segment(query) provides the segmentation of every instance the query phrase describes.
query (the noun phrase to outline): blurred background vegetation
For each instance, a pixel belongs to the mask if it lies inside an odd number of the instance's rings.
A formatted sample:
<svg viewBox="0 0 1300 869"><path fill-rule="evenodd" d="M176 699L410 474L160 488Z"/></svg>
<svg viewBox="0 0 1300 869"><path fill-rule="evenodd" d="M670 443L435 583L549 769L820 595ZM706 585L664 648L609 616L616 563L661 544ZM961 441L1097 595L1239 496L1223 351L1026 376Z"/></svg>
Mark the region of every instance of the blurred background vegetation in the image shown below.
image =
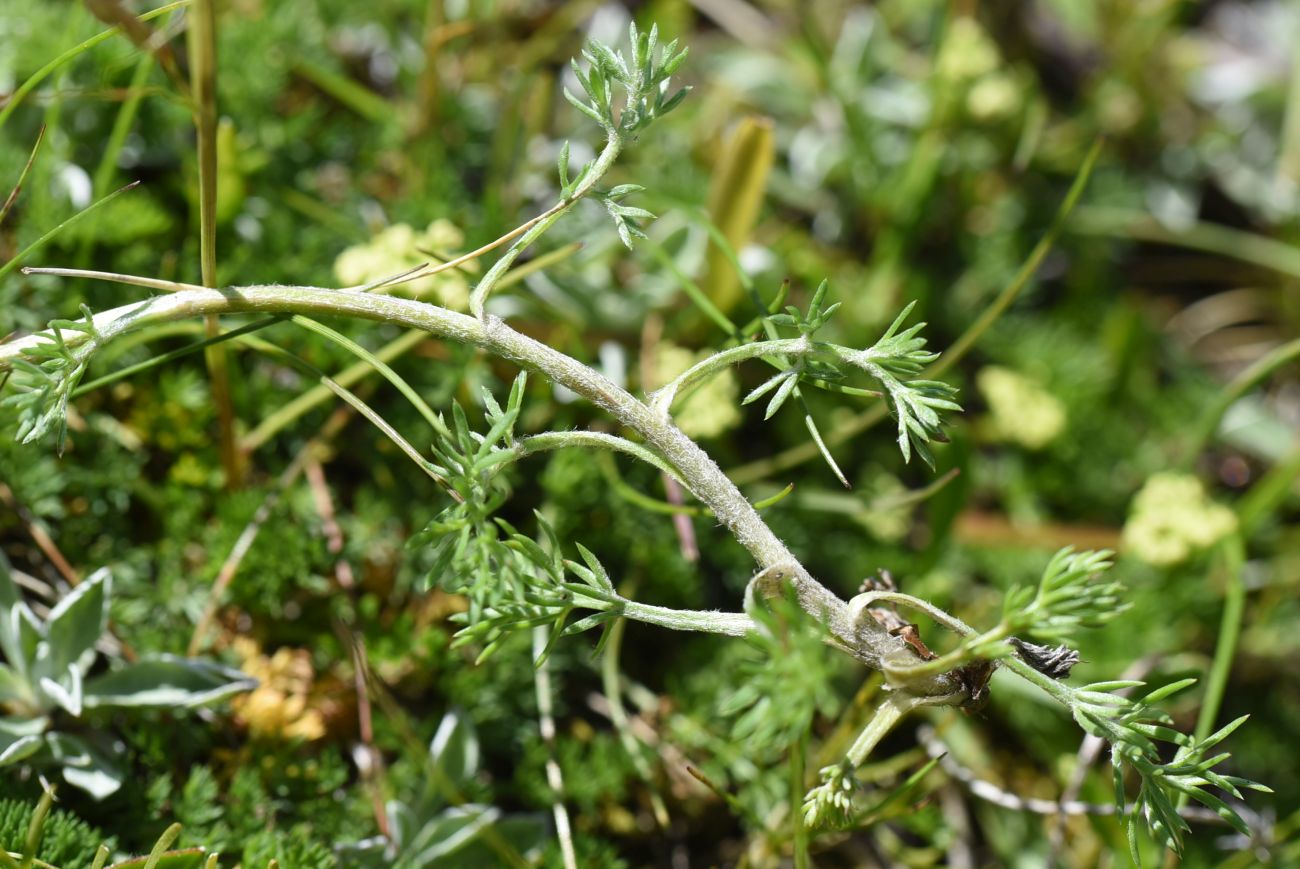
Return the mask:
<svg viewBox="0 0 1300 869"><path fill-rule="evenodd" d="M555 155L566 138L581 161L596 143L560 92L586 35L617 41L631 19L688 45L690 98L624 155L612 179L646 186L640 202L660 216L630 253L595 205L578 208L533 254L550 258L503 293L515 325L638 389L661 382L726 337L689 299L697 291L743 323L746 280L769 299L785 279L801 306L824 276L842 306L833 341L866 347L911 299L934 347L961 355L946 375L964 406L932 470L902 461L871 400L818 393L808 405L851 489L810 449L802 412L732 411L763 372L740 368L695 395L680 420L756 500L795 485L765 516L815 573L844 597L879 570L975 625L994 623L1006 588L1033 580L1056 546L1114 547L1133 608L1081 642L1082 678L1201 679L1169 709L1182 730L1253 716L1230 740L1233 771L1276 790L1250 800L1252 838L1199 822L1183 861L1192 866L1300 864L1300 703L1297 502L1300 308L1300 4L1287 2L885 0L872 4L772 0L275 2L226 0L217 4L218 284L352 285L478 247L545 209L556 198ZM544 828L552 803L526 636L475 667L473 650L448 648L461 600L428 587L429 551L405 544L442 508L445 496L374 429L335 405L292 368L231 342L231 387L244 480L228 486L202 353L77 398L65 453L0 437L0 544L40 603L100 565L114 569L113 635L140 651L206 651L263 679L261 689L207 715L97 721L128 746L135 775L103 803L64 787L60 806L129 850L146 850L169 820L186 824L181 843L216 846L254 866L360 865L364 840L468 800L501 810L487 850L449 865L560 857ZM628 625L597 660L587 637L559 643L552 660L560 762L582 866L774 865L789 848L790 781L769 722L757 727L736 692L757 678L775 687L791 721L810 721L810 771L836 758L880 687L860 669L818 645L770 662L745 643ZM151 2L0 0L0 193L14 185L43 127L44 139L0 239L5 264L63 221L129 181L142 181L13 264L73 266L199 282L195 129L185 97L185 15L171 12L72 55L27 91L19 88L49 62ZM1029 689L1000 677L980 714L940 710L893 735L863 773L870 793L887 794L938 752L946 758L863 829L817 839L817 865L1128 865L1122 826L1105 814L1056 818L1010 798L1110 800L1109 764L1088 754L1078 727ZM564 451L512 472L511 521L542 510L565 541L583 541L636 599L679 607L737 609L752 563L708 518L674 516L661 480L646 469ZM515 371L474 351L368 324L331 323L373 351L400 339L387 358L433 407L476 406L480 384L503 393ZM0 278L0 336L140 298L134 288L9 271ZM520 427L529 430L609 425L591 408L534 377ZM203 325L182 323L112 347L92 378L196 341ZM429 741L445 721L476 737L482 758L459 778L430 773ZM355 361L335 345L284 324L258 333L334 373ZM1030 262L1091 145L1103 147L1086 192L1045 257ZM353 387L419 446L420 416L377 377ZM478 264L413 289L462 308ZM210 591L241 536L261 529L217 595ZM3 794L35 802L37 781L10 774Z"/></svg>

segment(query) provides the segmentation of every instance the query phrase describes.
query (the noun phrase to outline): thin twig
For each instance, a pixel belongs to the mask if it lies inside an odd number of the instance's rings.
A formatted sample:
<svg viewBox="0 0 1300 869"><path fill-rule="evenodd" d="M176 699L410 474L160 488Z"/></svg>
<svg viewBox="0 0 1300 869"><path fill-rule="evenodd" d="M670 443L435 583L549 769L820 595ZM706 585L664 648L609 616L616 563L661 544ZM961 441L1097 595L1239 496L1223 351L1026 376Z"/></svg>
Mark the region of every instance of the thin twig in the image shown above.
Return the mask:
<svg viewBox="0 0 1300 869"><path fill-rule="evenodd" d="M81 577L65 557L40 520L27 509L16 497L7 484L0 482L0 500L19 517L25 528L37 546L69 585L75 587L80 583Z"/></svg>
<svg viewBox="0 0 1300 869"><path fill-rule="evenodd" d="M540 625L533 628L533 657L541 662L534 668L534 679L538 708L539 728L547 752L546 767L547 782L553 794L552 812L565 869L578 869L569 815L563 801L564 787L562 771L556 759L556 730L553 715L552 687L549 666L549 657L543 657L547 648L549 631L547 626Z"/></svg>
<svg viewBox="0 0 1300 869"><path fill-rule="evenodd" d="M217 62L216 17L214 0L195 0L188 23L188 40L191 104L196 135L196 151L198 170L200 256L201 283L208 288L217 288L216 215L219 176L217 145ZM240 489L243 481L243 466L234 431L234 413L228 356L224 344L214 343L204 349L213 400L217 410L219 448L227 489ZM221 331L219 315L208 315L204 321L208 339L217 337Z"/></svg>
<svg viewBox="0 0 1300 869"><path fill-rule="evenodd" d="M656 821L660 828L665 831L669 828L670 820L664 800L654 787L653 774L641 744L633 732L623 700L621 687L622 677L619 666L623 638L627 623L627 619L619 618L610 623L608 628L609 634L601 660L602 687L607 705L607 714L617 733L625 751L631 759L635 769L648 786L652 810ZM631 588L625 587L621 590L625 597L631 597L635 594Z"/></svg>
<svg viewBox="0 0 1300 869"><path fill-rule="evenodd" d="M1115 806L1110 803L1092 803L1075 800L1067 801L1018 796L989 781L982 779L955 759L946 744L939 739L933 727L923 724L918 730L918 737L930 758L938 758L943 770L962 784L973 796L1012 811L1025 811L1043 815L1081 815L1108 816L1117 814ZM1207 824L1223 825L1228 823L1212 810L1199 806L1187 806L1179 809L1179 815L1187 820ZM1272 825L1244 804L1233 806L1248 826L1259 834L1267 836Z"/></svg>
<svg viewBox="0 0 1300 869"><path fill-rule="evenodd" d="M321 519L328 550L331 554L337 556L335 564L335 578L343 589L352 589L355 583L351 565L342 555L344 542L342 532L337 520L330 491L319 459L313 454L308 458L304 469L316 509Z"/></svg>
<svg viewBox="0 0 1300 869"><path fill-rule="evenodd" d="M370 670L364 639L359 633L348 631L347 637L352 649L354 665L354 681L358 707L358 719L360 747L366 756L366 762L357 764L371 795L372 809L379 833L387 839L390 835L390 827L384 801L386 774L382 755L374 744L372 710L368 687Z"/></svg>
<svg viewBox="0 0 1300 869"><path fill-rule="evenodd" d="M642 331L639 358L641 384L647 395L660 385L655 359L655 351L662 334L662 319L655 314L646 318ZM683 512L673 512L672 521L683 557L687 562L696 563L699 558L699 548L690 518ZM684 506L682 487L666 473L662 475L667 502L675 506Z"/></svg>

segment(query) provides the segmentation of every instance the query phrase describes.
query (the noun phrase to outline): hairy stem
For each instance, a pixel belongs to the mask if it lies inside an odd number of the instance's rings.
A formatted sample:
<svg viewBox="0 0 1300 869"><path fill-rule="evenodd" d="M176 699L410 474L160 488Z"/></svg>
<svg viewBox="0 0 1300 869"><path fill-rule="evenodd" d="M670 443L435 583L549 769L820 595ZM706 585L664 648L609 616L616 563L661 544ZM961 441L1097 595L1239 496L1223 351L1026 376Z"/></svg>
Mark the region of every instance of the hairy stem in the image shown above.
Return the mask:
<svg viewBox="0 0 1300 869"><path fill-rule="evenodd" d="M591 431L567 431L563 432L546 432L522 438L514 447L521 457L569 447L580 447L611 450L624 453L649 464L684 484L678 477L677 471L655 452L636 442L607 433Z"/></svg>
<svg viewBox="0 0 1300 869"><path fill-rule="evenodd" d="M892 693L885 696L867 725L860 733L846 755L848 761L855 768L861 766L876 746L918 702L916 698L896 693Z"/></svg>
<svg viewBox="0 0 1300 869"><path fill-rule="evenodd" d="M346 316L417 328L452 340L473 345L538 372L593 402L638 434L676 471L679 477L765 569L779 569L795 590L801 607L825 624L843 649L868 666L879 669L885 657L903 650L903 642L869 619L855 625L846 603L814 579L766 524L744 495L697 444L635 397L583 363L513 330L495 316L480 320L423 302L358 292L287 286L255 286L217 290L195 288L96 314L93 322L102 342L150 325L184 318L237 313L263 313ZM0 346L0 367L46 339L31 336Z"/></svg>
<svg viewBox="0 0 1300 869"><path fill-rule="evenodd" d="M757 624L746 614L715 611L704 611L682 610L639 603L634 601L625 601L621 612L626 618L675 630L714 633L730 636L742 637L754 630Z"/></svg>
<svg viewBox="0 0 1300 869"><path fill-rule="evenodd" d="M667 413L682 389L736 363L770 355L802 355L818 346L804 338L797 338L746 343L714 354L702 360L656 391L650 397L651 406L663 413Z"/></svg>
<svg viewBox="0 0 1300 869"><path fill-rule="evenodd" d="M604 148L581 183L572 193L536 219L523 235L498 259L472 291L470 299L470 308L476 318L483 319L486 301L489 295L521 253L543 234L581 199L591 191L597 182L615 162L622 148L623 142L621 135L615 131L610 131Z"/></svg>

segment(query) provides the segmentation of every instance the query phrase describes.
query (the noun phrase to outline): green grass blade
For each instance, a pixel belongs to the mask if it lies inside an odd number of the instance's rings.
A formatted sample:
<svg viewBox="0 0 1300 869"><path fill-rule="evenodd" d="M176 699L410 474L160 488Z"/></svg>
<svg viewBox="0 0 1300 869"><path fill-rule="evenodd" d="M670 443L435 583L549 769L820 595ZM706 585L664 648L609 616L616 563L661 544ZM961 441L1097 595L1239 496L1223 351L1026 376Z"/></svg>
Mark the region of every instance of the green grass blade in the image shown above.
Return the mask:
<svg viewBox="0 0 1300 869"><path fill-rule="evenodd" d="M159 355L80 385L72 394L74 398L98 389L122 379L135 375L183 357L203 350L212 344L227 341L257 331L285 320L286 316L276 316L260 320L210 338L205 339Z"/></svg>
<svg viewBox="0 0 1300 869"><path fill-rule="evenodd" d="M139 185L137 180L125 186L93 203L60 223L48 231L21 251L12 259L0 267L0 281L9 274L23 260L61 232L121 195Z"/></svg>
<svg viewBox="0 0 1300 869"><path fill-rule="evenodd" d="M294 324L316 333L342 347L368 364L376 370L395 386L438 434L444 437L451 436L444 422L428 405L410 385L388 365L368 350L335 330L307 317L296 315L291 319Z"/></svg>

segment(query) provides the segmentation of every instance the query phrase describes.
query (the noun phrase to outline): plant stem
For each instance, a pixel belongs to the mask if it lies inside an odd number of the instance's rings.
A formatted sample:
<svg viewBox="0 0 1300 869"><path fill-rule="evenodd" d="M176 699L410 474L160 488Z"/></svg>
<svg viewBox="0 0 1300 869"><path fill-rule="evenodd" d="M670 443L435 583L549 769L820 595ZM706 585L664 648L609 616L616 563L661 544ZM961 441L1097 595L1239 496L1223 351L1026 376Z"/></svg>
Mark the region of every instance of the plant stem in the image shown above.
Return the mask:
<svg viewBox="0 0 1300 869"><path fill-rule="evenodd" d="M1278 369L1300 356L1300 339L1296 339L1276 347L1245 369L1220 391L1215 401L1207 410L1197 426L1190 446L1184 460L1185 466L1190 466L1215 434L1223 417L1231 406L1239 399Z"/></svg>
<svg viewBox="0 0 1300 869"><path fill-rule="evenodd" d="M262 446L277 433L318 405L330 399L333 393L330 387L318 384L285 403L268 415L251 431L240 440L240 449L245 454L253 452ZM391 361L427 338L427 333L420 330L410 330L372 354L383 364ZM341 387L348 388L364 378L378 371L370 362L360 361L349 366L332 379Z"/></svg>
<svg viewBox="0 0 1300 869"><path fill-rule="evenodd" d="M790 748L790 802L793 827L793 842L794 862L796 869L808 869L810 864L808 831L801 808L806 790L805 783L805 756L807 749L808 734L805 729Z"/></svg>
<svg viewBox="0 0 1300 869"><path fill-rule="evenodd" d="M32 242L10 260L0 266L0 279L2 279L24 259L38 249L55 236L67 228L124 193L138 186L138 181L129 184L100 199L69 217Z"/></svg>
<svg viewBox="0 0 1300 869"><path fill-rule="evenodd" d="M565 869L578 869L569 815L563 801L564 788L562 771L555 757L556 730L553 714L552 689L548 659L542 658L548 646L548 626L541 625L533 628L533 659L541 661L534 671L534 677L540 732L547 751L545 767L548 784L553 794L552 810L561 852Z"/></svg>
<svg viewBox="0 0 1300 869"><path fill-rule="evenodd" d="M1226 585L1222 614L1214 656L1206 682L1203 699L1194 734L1196 740L1203 740L1213 731L1227 686L1241 631L1245 597L1245 588L1242 575L1245 554L1243 541L1240 535L1232 535L1224 540L1221 549L1223 557Z"/></svg>
<svg viewBox="0 0 1300 869"><path fill-rule="evenodd" d="M578 201L588 194L613 164L621 151L623 143L621 135L616 131L610 131L604 148L581 183L572 193L536 219L523 235L498 259L471 292L470 308L475 317L481 320L485 317L484 307L489 295L519 255L544 233Z"/></svg>
<svg viewBox="0 0 1300 869"><path fill-rule="evenodd" d="M747 614L715 611L682 610L645 604L634 601L624 601L622 613L626 618L675 630L712 633L741 637L751 632L757 626Z"/></svg>
<svg viewBox="0 0 1300 869"><path fill-rule="evenodd" d="M216 87L217 64L215 7L213 0L194 0L188 28L191 76L191 98L197 142L201 281L204 287L217 287L216 265L217 127ZM218 439L226 486L229 490L239 488L242 482L241 460L236 444L228 358L224 343L215 342L204 349L218 420ZM205 320L205 331L209 340L218 337L221 331L218 315L209 315Z"/></svg>
<svg viewBox="0 0 1300 869"><path fill-rule="evenodd" d="M1283 501L1288 498L1295 481L1300 474L1300 445L1297 445L1253 484L1249 491L1236 504L1239 526L1239 535L1244 539L1250 539L1258 524L1274 515Z"/></svg>
<svg viewBox="0 0 1300 869"><path fill-rule="evenodd" d="M887 694L876 708L875 713L849 749L846 758L854 768L861 766L880 741L887 735L902 718L918 704L917 698L895 692Z"/></svg>
<svg viewBox="0 0 1300 869"><path fill-rule="evenodd" d="M903 643L870 619L855 625L844 602L814 579L770 529L743 494L699 446L667 420L607 378L578 361L512 329L495 317L479 319L418 301L364 293L291 286L256 286L221 290L191 289L96 314L93 321L104 342L142 327L188 317L241 313L276 313L347 316L413 327L456 341L478 346L500 357L537 371L590 400L641 436L674 469L685 484L753 556L761 569L776 569L794 588L801 606L814 617L824 622L843 648L867 666L878 668L886 655L903 649ZM44 339L31 336L0 346L0 367Z"/></svg>
<svg viewBox="0 0 1300 869"><path fill-rule="evenodd" d="M290 319L294 324L314 332L346 349L384 376L408 401L421 415L434 431L446 438L451 438L451 433L442 420L427 404L412 387L381 359L347 337L333 329L306 317L295 316Z"/></svg>
<svg viewBox="0 0 1300 869"><path fill-rule="evenodd" d="M1075 699L1071 688L1047 675L1040 672L1016 656L1010 656L1001 660L1001 666L1010 670L1040 688L1073 713L1075 703Z"/></svg>
<svg viewBox="0 0 1300 869"><path fill-rule="evenodd" d="M817 344L803 338L753 342L743 344L711 355L697 363L653 393L650 397L651 406L664 413L669 411L678 393L684 388L720 370L743 361L770 355L804 355L818 348Z"/></svg>
<svg viewBox="0 0 1300 869"><path fill-rule="evenodd" d="M679 482L677 472L658 454L642 445L630 440L606 433L591 431L569 431L565 432L547 432L525 437L518 442L515 448L521 457L568 447L581 447L611 450L629 455L655 467Z"/></svg>

